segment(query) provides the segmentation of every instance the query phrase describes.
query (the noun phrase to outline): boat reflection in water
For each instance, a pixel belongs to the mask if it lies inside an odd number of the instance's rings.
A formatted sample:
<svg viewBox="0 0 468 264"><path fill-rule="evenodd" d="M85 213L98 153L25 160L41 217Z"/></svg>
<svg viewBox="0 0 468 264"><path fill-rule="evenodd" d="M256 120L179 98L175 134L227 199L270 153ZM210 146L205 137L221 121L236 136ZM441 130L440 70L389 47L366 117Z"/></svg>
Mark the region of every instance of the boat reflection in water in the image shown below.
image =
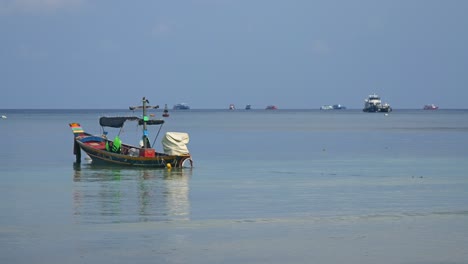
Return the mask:
<svg viewBox="0 0 468 264"><path fill-rule="evenodd" d="M99 167L91 166L75 166L74 171L73 201L74 205L74 219L80 223L128 223L154 221L163 221L190 220L189 182L192 170L187 168L169 170L163 169L159 170L141 169L130 169L111 167Z"/></svg>

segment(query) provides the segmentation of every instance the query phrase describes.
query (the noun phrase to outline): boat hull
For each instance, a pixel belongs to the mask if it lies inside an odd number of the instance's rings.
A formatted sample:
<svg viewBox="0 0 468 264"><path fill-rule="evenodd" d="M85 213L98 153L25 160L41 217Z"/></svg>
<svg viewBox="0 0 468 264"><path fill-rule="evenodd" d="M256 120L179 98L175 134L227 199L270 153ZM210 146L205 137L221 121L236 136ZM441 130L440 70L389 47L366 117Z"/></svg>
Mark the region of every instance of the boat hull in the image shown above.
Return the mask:
<svg viewBox="0 0 468 264"><path fill-rule="evenodd" d="M154 157L148 157L134 156L111 152L106 150L99 149L89 146L89 144L84 143L79 140L76 140L81 150L83 150L91 159L93 164L112 165L142 167L163 168L167 168L169 163L171 168L180 168L186 165L183 162L188 161L192 167L192 160L190 155L168 155L161 153L156 153Z"/></svg>
<svg viewBox="0 0 468 264"><path fill-rule="evenodd" d="M127 166L140 167L163 168L169 167L174 168L181 168L187 166L193 166L192 162L191 155L169 155L162 153L155 153L154 157L133 156L127 154L115 153L102 148L103 142L106 139L101 139L96 136L97 140L88 141L89 137L85 137L83 138L75 138L75 155L80 156L76 151L83 150L91 159L93 164ZM132 148L136 150L142 151L142 149L130 146L126 148Z"/></svg>
<svg viewBox="0 0 468 264"><path fill-rule="evenodd" d="M81 148L91 159L93 164L97 164L110 165L110 164L124 166L145 167L162 168L166 168L170 163L172 168L179 168L183 167L184 161L188 160L191 164L191 159L190 155L179 156L175 156L156 154L155 157L137 157L115 153L104 150L95 149L82 144L83 143L78 142Z"/></svg>
<svg viewBox="0 0 468 264"><path fill-rule="evenodd" d="M372 113L377 112L391 112L392 110L392 108L390 107L385 107L379 106L381 107L374 105L367 107L363 109L364 112L368 112Z"/></svg>

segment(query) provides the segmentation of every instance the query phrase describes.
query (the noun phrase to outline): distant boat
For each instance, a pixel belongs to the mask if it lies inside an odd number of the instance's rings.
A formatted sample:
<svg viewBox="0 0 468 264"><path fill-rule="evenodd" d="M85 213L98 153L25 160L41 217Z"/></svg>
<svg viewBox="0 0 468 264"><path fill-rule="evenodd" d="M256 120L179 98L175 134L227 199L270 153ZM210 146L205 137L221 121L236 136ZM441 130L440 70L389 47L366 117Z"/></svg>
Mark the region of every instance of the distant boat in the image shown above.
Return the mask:
<svg viewBox="0 0 468 264"><path fill-rule="evenodd" d="M338 104L336 104L332 106L334 110L342 110L346 109L346 107L342 105Z"/></svg>
<svg viewBox="0 0 468 264"><path fill-rule="evenodd" d="M425 110L437 110L439 107L433 104L428 104L430 105L426 105L422 108Z"/></svg>
<svg viewBox="0 0 468 264"><path fill-rule="evenodd" d="M366 112L390 112L393 110L392 109L388 103L386 103L382 104L380 96L379 96L375 94L370 94L366 100L365 98L365 105L363 111Z"/></svg>
<svg viewBox="0 0 468 264"><path fill-rule="evenodd" d="M164 108L162 116L165 117L169 117L169 113L168 109L167 104L165 104L165 108Z"/></svg>
<svg viewBox="0 0 468 264"><path fill-rule="evenodd" d="M346 107L339 104L334 104L336 105L324 105L320 107L320 110L339 110L346 109Z"/></svg>
<svg viewBox="0 0 468 264"><path fill-rule="evenodd" d="M251 105L249 104L247 104L245 108L245 110L251 110Z"/></svg>
<svg viewBox="0 0 468 264"><path fill-rule="evenodd" d="M173 110L188 110L190 109L190 105L189 107L188 105L184 103L179 103L181 104L177 104L173 106Z"/></svg>
<svg viewBox="0 0 468 264"><path fill-rule="evenodd" d="M1 118L3 119L7 119L7 116L6 115L2 115Z"/></svg>
<svg viewBox="0 0 468 264"><path fill-rule="evenodd" d="M277 106L273 105L268 105L266 108L266 110L277 110L278 109Z"/></svg>
<svg viewBox="0 0 468 264"><path fill-rule="evenodd" d="M230 104L229 106L229 110L235 110L236 109L234 104Z"/></svg>

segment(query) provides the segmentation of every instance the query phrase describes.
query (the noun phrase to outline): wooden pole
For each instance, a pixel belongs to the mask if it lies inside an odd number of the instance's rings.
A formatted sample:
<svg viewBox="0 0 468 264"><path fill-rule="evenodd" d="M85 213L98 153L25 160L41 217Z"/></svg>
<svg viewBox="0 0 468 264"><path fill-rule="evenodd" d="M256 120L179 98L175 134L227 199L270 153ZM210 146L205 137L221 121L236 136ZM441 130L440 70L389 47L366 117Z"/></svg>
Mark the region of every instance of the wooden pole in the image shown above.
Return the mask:
<svg viewBox="0 0 468 264"><path fill-rule="evenodd" d="M146 124L147 120L146 111L146 103L147 101L145 97L144 96L142 100L143 112L143 145L144 143L143 147L146 149L148 147L147 144L147 128Z"/></svg>
<svg viewBox="0 0 468 264"><path fill-rule="evenodd" d="M76 157L76 163L79 164L81 163L81 149L77 141L75 139L74 142L74 153Z"/></svg>

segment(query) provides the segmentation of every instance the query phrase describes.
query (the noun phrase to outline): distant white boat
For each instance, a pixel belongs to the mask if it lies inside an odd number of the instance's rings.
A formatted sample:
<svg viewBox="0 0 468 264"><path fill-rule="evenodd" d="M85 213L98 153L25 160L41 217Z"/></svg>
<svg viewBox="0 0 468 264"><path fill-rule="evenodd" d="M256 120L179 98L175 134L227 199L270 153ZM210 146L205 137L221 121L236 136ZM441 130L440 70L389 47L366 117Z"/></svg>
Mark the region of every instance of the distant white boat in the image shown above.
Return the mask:
<svg viewBox="0 0 468 264"><path fill-rule="evenodd" d="M320 110L331 110L334 108L330 105L324 105L320 107Z"/></svg>
<svg viewBox="0 0 468 264"><path fill-rule="evenodd" d="M431 105L426 105L422 108L425 110L437 110L439 107L433 104L429 104Z"/></svg>
<svg viewBox="0 0 468 264"><path fill-rule="evenodd" d="M177 104L173 106L173 110L189 110L190 108L190 106L184 103L181 103Z"/></svg>
<svg viewBox="0 0 468 264"><path fill-rule="evenodd" d="M324 105L320 107L320 110L339 110L346 109L346 107L342 105L338 104L334 104L336 105Z"/></svg>
<svg viewBox="0 0 468 264"><path fill-rule="evenodd" d="M346 108L346 107L340 104L336 104L332 106L334 110L345 110Z"/></svg>
<svg viewBox="0 0 468 264"><path fill-rule="evenodd" d="M374 93L374 94L369 95L367 99L365 99L365 105L363 111L366 112L391 112L392 110L391 106L387 103L382 104L380 96Z"/></svg>
<svg viewBox="0 0 468 264"><path fill-rule="evenodd" d="M2 118L3 119L7 119L7 116L6 115L2 115L1 119Z"/></svg>

